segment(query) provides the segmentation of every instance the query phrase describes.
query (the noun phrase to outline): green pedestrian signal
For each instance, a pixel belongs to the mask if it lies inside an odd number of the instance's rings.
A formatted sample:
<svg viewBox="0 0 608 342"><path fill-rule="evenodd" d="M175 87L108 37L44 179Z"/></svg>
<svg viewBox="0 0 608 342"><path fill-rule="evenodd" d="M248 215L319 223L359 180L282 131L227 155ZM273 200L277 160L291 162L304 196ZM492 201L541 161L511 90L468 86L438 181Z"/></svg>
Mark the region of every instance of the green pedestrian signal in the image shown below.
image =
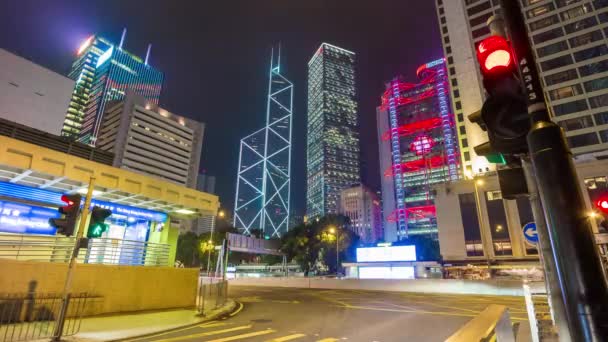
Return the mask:
<svg viewBox="0 0 608 342"><path fill-rule="evenodd" d="M87 238L97 238L101 237L103 233L107 231L110 226L104 222L112 213L112 211L108 209L104 209L98 206L94 206L91 211L91 216L87 234Z"/></svg>
<svg viewBox="0 0 608 342"><path fill-rule="evenodd" d="M507 163L502 153L492 153L484 156L487 160L489 163L500 164L507 164Z"/></svg>

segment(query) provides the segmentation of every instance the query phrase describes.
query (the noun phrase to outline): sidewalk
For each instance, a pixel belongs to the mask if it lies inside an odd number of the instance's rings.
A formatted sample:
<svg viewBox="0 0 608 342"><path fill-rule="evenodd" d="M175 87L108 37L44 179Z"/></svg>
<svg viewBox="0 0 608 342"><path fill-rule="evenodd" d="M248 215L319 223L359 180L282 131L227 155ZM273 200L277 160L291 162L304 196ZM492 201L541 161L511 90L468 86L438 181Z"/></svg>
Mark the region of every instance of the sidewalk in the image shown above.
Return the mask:
<svg viewBox="0 0 608 342"><path fill-rule="evenodd" d="M197 311L187 309L128 314L97 317L83 318L79 333L74 336L69 336L64 338L65 341L77 341L81 342L86 341L105 341L120 340L139 336L146 335L190 325L196 324L213 319L233 311L237 304L233 300L229 300L224 306L211 312L204 317L197 315Z"/></svg>

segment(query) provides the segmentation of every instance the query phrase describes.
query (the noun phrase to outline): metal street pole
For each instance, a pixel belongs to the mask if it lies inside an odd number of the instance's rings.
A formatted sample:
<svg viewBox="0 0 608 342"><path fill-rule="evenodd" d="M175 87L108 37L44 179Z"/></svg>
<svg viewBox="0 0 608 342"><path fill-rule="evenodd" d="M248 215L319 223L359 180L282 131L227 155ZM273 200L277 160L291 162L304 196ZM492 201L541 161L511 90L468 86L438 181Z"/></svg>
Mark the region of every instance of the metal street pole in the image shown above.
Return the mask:
<svg viewBox="0 0 608 342"><path fill-rule="evenodd" d="M479 225L480 229L480 236L482 240L481 245L482 243L482 250L486 259L488 270L488 274L491 278L491 269L490 271L491 261L490 252L493 251L493 245L491 244L487 247L487 242L491 240L488 238L484 228L482 211L481 208L481 202L479 194L478 183L483 181L473 178L475 199Z"/></svg>
<svg viewBox="0 0 608 342"><path fill-rule="evenodd" d="M558 331L560 342L571 342L570 334L568 329L566 312L561 298L563 294L557 277L555 261L552 253L551 244L543 211L543 207L539 197L536 180L534 177L534 171L528 156L521 158L524 172L529 193L529 199L536 228L538 239L537 249L538 249L540 261L544 271L544 278L548 301L551 311L553 322Z"/></svg>
<svg viewBox="0 0 608 342"><path fill-rule="evenodd" d="M340 230L336 229L336 258L337 262L336 269L336 277L338 277L339 269L339 231Z"/></svg>
<svg viewBox="0 0 608 342"><path fill-rule="evenodd" d="M70 297L69 293L73 277L73 273L76 267L76 260L78 256L80 245L84 232L86 221L89 214L89 209L93 193L95 181L95 177L91 175L84 206L81 212L80 223L74 243L73 252L70 260L62 294L62 305L56 322L54 334L52 341L60 341L62 335Z"/></svg>
<svg viewBox="0 0 608 342"><path fill-rule="evenodd" d="M536 178L545 216L563 302L565 308L571 338L575 341L608 341L608 289L604 276L604 270L599 258L590 222L570 150L560 127L551 121L545 104L543 90L520 6L519 0L500 0L507 28L526 93L532 126L527 138L531 160L536 174Z"/></svg>

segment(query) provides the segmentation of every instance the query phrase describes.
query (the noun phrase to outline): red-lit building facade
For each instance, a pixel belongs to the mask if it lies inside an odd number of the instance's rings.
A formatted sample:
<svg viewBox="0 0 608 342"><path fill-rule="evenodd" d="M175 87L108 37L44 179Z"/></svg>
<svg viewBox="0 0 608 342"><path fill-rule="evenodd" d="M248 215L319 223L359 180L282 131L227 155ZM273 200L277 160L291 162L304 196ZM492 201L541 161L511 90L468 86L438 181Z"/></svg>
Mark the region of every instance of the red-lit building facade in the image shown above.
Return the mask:
<svg viewBox="0 0 608 342"><path fill-rule="evenodd" d="M417 83L407 83L402 77L398 77L387 83L386 90L381 98L381 105L377 111L380 164L383 175L382 186L383 208L386 241L395 241L411 235L428 234L437 237L437 222L432 188L434 184L456 180L461 178L460 157L455 129L453 112L450 104L448 80L444 58L420 66L417 71Z"/></svg>

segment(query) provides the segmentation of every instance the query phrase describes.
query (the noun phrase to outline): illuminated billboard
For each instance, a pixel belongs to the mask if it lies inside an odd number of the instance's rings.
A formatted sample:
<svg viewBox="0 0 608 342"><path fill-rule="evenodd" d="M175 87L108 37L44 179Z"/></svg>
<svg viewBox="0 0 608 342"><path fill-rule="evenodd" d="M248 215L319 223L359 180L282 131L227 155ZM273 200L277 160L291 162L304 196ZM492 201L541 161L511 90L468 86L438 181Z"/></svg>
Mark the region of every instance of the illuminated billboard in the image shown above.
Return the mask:
<svg viewBox="0 0 608 342"><path fill-rule="evenodd" d="M357 248L357 262L380 262L403 261L416 261L416 250L414 245L407 246L389 246L377 247Z"/></svg>
<svg viewBox="0 0 608 342"><path fill-rule="evenodd" d="M35 234L54 235L56 231L47 221L51 218L58 218L60 213L55 209L50 209L36 206L0 201L0 232L23 234Z"/></svg>

